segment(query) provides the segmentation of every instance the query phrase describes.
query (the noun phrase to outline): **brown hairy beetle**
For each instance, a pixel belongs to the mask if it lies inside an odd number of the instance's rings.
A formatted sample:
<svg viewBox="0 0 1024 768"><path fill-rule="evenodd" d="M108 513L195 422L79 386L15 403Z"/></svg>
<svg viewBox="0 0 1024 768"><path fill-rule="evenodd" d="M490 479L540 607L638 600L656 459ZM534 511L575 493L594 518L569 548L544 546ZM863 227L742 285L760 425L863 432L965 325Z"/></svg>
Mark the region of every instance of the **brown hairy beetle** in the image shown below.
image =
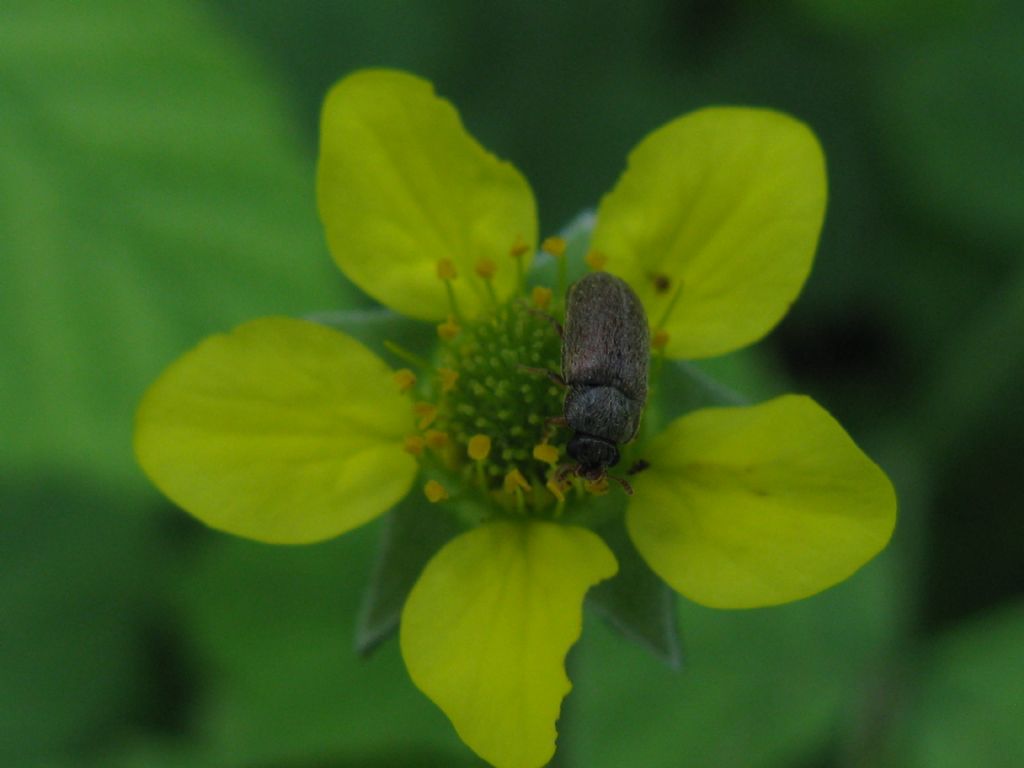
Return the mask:
<svg viewBox="0 0 1024 768"><path fill-rule="evenodd" d="M636 436L648 391L649 333L646 315L638 297L624 281L607 273L595 271L571 285L567 296L564 329L549 317L562 337L562 376L541 369L526 369L549 376L566 389L562 417L548 419L550 423L567 426L575 432L567 444L567 453L576 463L561 467L557 475L560 479L572 473L594 482L608 476L619 482L628 494L633 490L624 479L607 475L607 469L616 466L620 460L618 444L628 442ZM640 461L630 471L630 475L647 467L646 462Z"/></svg>

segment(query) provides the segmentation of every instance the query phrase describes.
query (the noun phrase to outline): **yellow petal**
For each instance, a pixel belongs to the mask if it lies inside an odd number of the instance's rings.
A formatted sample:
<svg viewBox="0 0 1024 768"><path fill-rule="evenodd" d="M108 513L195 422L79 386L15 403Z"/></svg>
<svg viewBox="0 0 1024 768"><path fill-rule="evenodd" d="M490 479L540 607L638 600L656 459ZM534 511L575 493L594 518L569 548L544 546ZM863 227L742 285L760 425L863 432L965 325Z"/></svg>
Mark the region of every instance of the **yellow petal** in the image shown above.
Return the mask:
<svg viewBox="0 0 1024 768"><path fill-rule="evenodd" d="M470 531L449 542L428 564L406 603L401 622L401 650L413 682L446 713L462 740L483 758L499 768L537 768L547 764L555 751L556 724L562 700L572 687L564 670L564 657L581 632L583 598L589 587L615 574L618 567L610 550L597 535L585 529L544 522L493 522Z"/></svg>
<svg viewBox="0 0 1024 768"><path fill-rule="evenodd" d="M330 91L323 106L317 186L320 213L332 255L345 274L370 295L406 316L439 321L448 315L449 305L444 284L437 276L438 264L447 258L459 276L451 282L460 310L471 315L488 300L487 283L473 268L485 258L500 266L490 279L499 296L510 295L516 285L516 269L506 255L518 240L528 244L531 255L537 238L536 208L528 183L513 166L488 153L465 130L453 105L435 95L430 82L399 71L365 70L345 78Z"/></svg>
<svg viewBox="0 0 1024 768"><path fill-rule="evenodd" d="M779 321L798 294L810 270L824 214L826 198L825 160L815 136L805 125L785 115L768 110L737 108L709 108L678 118L647 136L630 154L628 168L601 204L591 246L607 257L607 269L629 281L642 300L655 328L664 316L669 337L667 355L676 358L702 358L727 352L758 340Z"/></svg>
<svg viewBox="0 0 1024 768"><path fill-rule="evenodd" d="M777 604L812 595L848 577L886 546L896 522L896 498L887 476L858 448L839 424L810 398L790 395L748 408L715 408L697 411L677 419L647 447L650 468L635 477L636 491L627 510L627 525L633 541L652 569L676 590L698 603L717 608L744 608Z"/></svg>
<svg viewBox="0 0 1024 768"><path fill-rule="evenodd" d="M144 471L169 498L210 527L274 544L311 542L341 534L388 510L407 493L416 472L416 460L403 449L404 437L414 427L407 401L397 391L387 366L353 339L315 323L284 318L264 318L247 323L226 334L210 337L171 365L147 392L136 414L135 453Z"/></svg>

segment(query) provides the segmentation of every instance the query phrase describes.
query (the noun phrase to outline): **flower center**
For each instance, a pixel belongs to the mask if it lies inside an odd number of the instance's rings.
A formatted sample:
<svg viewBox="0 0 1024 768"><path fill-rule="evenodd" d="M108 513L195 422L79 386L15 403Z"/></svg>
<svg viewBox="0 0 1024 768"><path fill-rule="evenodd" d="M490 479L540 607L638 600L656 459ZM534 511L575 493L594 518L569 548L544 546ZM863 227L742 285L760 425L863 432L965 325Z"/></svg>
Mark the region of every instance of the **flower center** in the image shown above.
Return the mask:
<svg viewBox="0 0 1024 768"><path fill-rule="evenodd" d="M468 446L474 437L482 435L490 439L490 449L483 472L489 487L500 488L506 475L517 470L532 484L545 485L548 464L533 458L534 447L543 444L550 445L561 453L566 441L565 432L548 424L547 419L561 415L563 394L560 387L540 371L558 371L560 363L560 339L551 323L520 300L497 307L493 313L466 327L463 332L442 347L441 363L444 368L459 373L456 385L440 397L438 422L457 445Z"/></svg>
<svg viewBox="0 0 1024 768"><path fill-rule="evenodd" d="M482 498L497 509L518 514L551 514L564 498L554 476L560 457L564 456L568 433L549 422L562 414L563 389L546 373L560 370L560 340L553 320L523 298L515 298L463 326L452 320L438 328L442 339L431 421L424 441L438 449L425 456L457 481L454 485Z"/></svg>
<svg viewBox="0 0 1024 768"><path fill-rule="evenodd" d="M563 425L564 385L560 379L561 345L559 325L550 309L553 297L550 288L536 286L526 298L521 265L517 264L520 291L503 301L496 296L489 282L498 266L488 259L475 266L474 273L485 282L491 307L469 321L461 315L451 283L459 277L452 262L440 260L437 273L449 293L451 316L436 327L441 344L432 364L408 352L403 355L430 374L422 383L410 369L396 372L395 381L403 392L417 392L413 407L419 432L406 438L406 450L419 458L426 481L422 491L430 502L450 502L461 516L475 520L495 515L561 518L568 504L581 513L574 501L608 491L607 479L589 480L573 471L577 465L565 456L571 432ZM566 248L560 238L549 238L542 247L560 260ZM510 255L518 261L524 250L513 247ZM560 274L559 284L564 290L564 274Z"/></svg>

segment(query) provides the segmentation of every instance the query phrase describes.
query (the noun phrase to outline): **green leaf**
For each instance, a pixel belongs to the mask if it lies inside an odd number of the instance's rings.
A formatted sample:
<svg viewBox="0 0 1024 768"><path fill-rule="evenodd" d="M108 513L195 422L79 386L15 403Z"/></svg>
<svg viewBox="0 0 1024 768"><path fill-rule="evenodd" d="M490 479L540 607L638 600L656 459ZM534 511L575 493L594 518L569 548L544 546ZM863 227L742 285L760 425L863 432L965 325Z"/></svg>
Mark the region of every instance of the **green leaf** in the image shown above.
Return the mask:
<svg viewBox="0 0 1024 768"><path fill-rule="evenodd" d="M908 768L973 768L977 766L1014 766L1024 764L1024 729L1020 728L1024 706L1024 602L1019 601L962 626L942 637L919 661L918 690L909 692L910 706L892 723L888 733L891 742L890 765Z"/></svg>
<svg viewBox="0 0 1024 768"><path fill-rule="evenodd" d="M158 554L152 522L114 491L74 476L35 474L18 479L6 478L0 485L0 649L0 765L42 765L62 756L83 755L105 744L115 730L139 713L139 702L148 696L143 638L144 610Z"/></svg>
<svg viewBox="0 0 1024 768"><path fill-rule="evenodd" d="M825 750L865 676L888 651L897 619L890 558L883 557L864 568L855 578L819 596L781 607L742 611L718 611L679 601L679 621L686 640L686 663L681 675L666 675L661 664L594 624L585 626L574 683L574 721L563 735L580 765L596 768L636 765L720 768L808 764Z"/></svg>
<svg viewBox="0 0 1024 768"><path fill-rule="evenodd" d="M297 314L311 306L328 306L359 300L330 262L316 217L312 160L302 152L277 97L256 67L196 3L56 0L5 3L0 31L0 227L4 234L4 279L0 283L0 322L9 341L0 370L0 412L4 413L3 463L11 469L44 460L142 484L130 454L132 411L146 385L177 355L205 335L262 314Z"/></svg>
<svg viewBox="0 0 1024 768"><path fill-rule="evenodd" d="M314 764L365 765L383 755L433 753L464 755L465 751L441 712L409 682L396 643L383 645L369 660L358 656L344 639L352 637L380 526L371 524L330 542L304 547L272 547L216 535L191 563L177 587L179 613L188 624L191 644L205 673L197 707L202 714L204 765L264 766ZM394 764L416 764L414 757Z"/></svg>
<svg viewBox="0 0 1024 768"><path fill-rule="evenodd" d="M677 669L682 661L676 615L677 596L650 568L634 548L620 516L596 530L613 551L620 568L616 576L597 585L587 595L588 605L625 636L644 647L671 668Z"/></svg>
<svg viewBox="0 0 1024 768"><path fill-rule="evenodd" d="M426 359L430 359L430 351L437 343L437 329L430 324L404 317L386 308L374 308L321 312L307 315L307 319L314 321L348 334L378 355L395 368L410 366L410 361L394 353L394 345Z"/></svg>
<svg viewBox="0 0 1024 768"><path fill-rule="evenodd" d="M856 3L851 3L844 0L797 0L797 5L804 9L807 14L817 18L823 23L840 31L846 31L879 37L889 37L895 34L919 34L922 30L946 24L961 22L982 10L989 10L997 0L946 0L942 3L936 3L931 0L862 0Z"/></svg>
<svg viewBox="0 0 1024 768"><path fill-rule="evenodd" d="M1024 69L1020 65L1020 41L1024 32L1024 17L1019 13L984 14L972 23L958 24L917 44L901 46L897 54L884 61L872 81L877 84L880 118L886 129L879 134L888 144L889 164L905 177L905 199L930 208L936 223L961 230L973 248L986 244L1004 250L1008 258L1017 257L1024 228L1024 177L1018 164L1007 159L1020 157L1021 137L1020 127L1024 122Z"/></svg>
<svg viewBox="0 0 1024 768"><path fill-rule="evenodd" d="M960 325L944 345L948 352L940 356L909 415L909 429L916 430L938 458L945 458L970 441L972 430L987 419L1006 419L1001 415L1004 403L1017 399L1024 363L1024 347L1019 342L1019 332L1024 326L1024 267L1005 279L1002 284L974 314L962 318ZM942 419L936 419L933 414L942 414Z"/></svg>
<svg viewBox="0 0 1024 768"><path fill-rule="evenodd" d="M356 629L355 648L360 654L368 655L397 631L403 606L408 595L426 564L460 529L451 516L427 501L421 492L422 482L417 482L408 496L386 516L370 581L365 593Z"/></svg>

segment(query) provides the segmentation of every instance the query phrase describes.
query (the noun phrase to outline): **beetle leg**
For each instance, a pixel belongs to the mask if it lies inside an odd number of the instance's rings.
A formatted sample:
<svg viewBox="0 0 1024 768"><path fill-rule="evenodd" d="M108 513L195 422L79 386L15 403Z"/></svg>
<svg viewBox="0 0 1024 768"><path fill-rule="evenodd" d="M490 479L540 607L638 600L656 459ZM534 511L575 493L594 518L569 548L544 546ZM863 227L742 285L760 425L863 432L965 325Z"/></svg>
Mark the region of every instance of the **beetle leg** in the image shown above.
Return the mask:
<svg viewBox="0 0 1024 768"><path fill-rule="evenodd" d="M560 374L545 368L541 368L526 366L521 364L516 367L520 370L537 375L543 375L559 386L564 387L568 386L568 384Z"/></svg>
<svg viewBox="0 0 1024 768"><path fill-rule="evenodd" d="M560 485L564 484L569 476L574 474L578 474L579 464L568 463L560 466L555 470L554 476L555 482Z"/></svg>
<svg viewBox="0 0 1024 768"><path fill-rule="evenodd" d="M625 493L630 496L634 495L634 490L629 482L623 478L614 475L608 474L606 476L610 479L615 481L619 483Z"/></svg>
<svg viewBox="0 0 1024 768"><path fill-rule="evenodd" d="M528 304L523 299L522 303L525 309L532 314L545 320L552 326L560 338L564 338L564 333L562 324L558 322L559 321L549 314Z"/></svg>
<svg viewBox="0 0 1024 768"><path fill-rule="evenodd" d="M564 416L552 416L554 417L549 417L544 420L544 426L545 428L542 437L542 442L548 442L555 432L557 428L568 428L568 422Z"/></svg>
<svg viewBox="0 0 1024 768"><path fill-rule="evenodd" d="M544 422L546 428L545 435L548 438L555 428L566 428L569 426L566 417L559 415L561 416L554 416L546 418Z"/></svg>

